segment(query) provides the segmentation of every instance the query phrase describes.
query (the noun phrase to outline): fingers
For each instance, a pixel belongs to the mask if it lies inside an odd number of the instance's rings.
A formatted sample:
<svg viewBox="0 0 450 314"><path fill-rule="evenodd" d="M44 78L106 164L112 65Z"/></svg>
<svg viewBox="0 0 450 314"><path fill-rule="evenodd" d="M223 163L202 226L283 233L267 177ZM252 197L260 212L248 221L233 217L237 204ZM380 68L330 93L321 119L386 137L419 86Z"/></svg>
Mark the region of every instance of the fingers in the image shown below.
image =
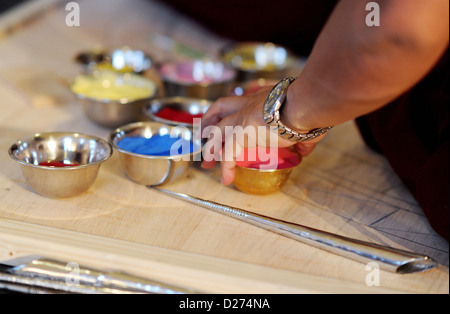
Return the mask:
<svg viewBox="0 0 450 314"><path fill-rule="evenodd" d="M304 142L302 143L301 143L294 145L295 150L303 157L305 157L309 155L314 149L316 145L316 143L312 143Z"/></svg>
<svg viewBox="0 0 450 314"><path fill-rule="evenodd" d="M207 139L207 140L202 149L203 156L202 168L209 169L215 166L216 162L220 160L220 156L225 138L224 128L230 118L225 118L216 123L216 124L205 127L202 133L202 138Z"/></svg>
<svg viewBox="0 0 450 314"><path fill-rule="evenodd" d="M222 184L226 186L231 184L234 180L235 176L235 168L236 162L234 161L222 161L221 164L221 172L222 178L221 180Z"/></svg>
<svg viewBox="0 0 450 314"><path fill-rule="evenodd" d="M262 108L267 95L266 90L249 96L238 96L221 98L216 101L202 117L201 138L207 140L203 146L203 155L202 168L209 169L213 167L220 161L222 177L222 183L227 186L234 181L235 173L236 160L241 154L245 147L269 146L272 147L288 147L294 144L287 140L279 138L278 134L269 130L266 125L262 115ZM298 147L305 154L309 153L314 148Z"/></svg>
<svg viewBox="0 0 450 314"><path fill-rule="evenodd" d="M225 128L228 125L233 125L233 115L221 120L215 125L205 128L205 133L207 133L208 140L203 147L203 157L202 168L209 169L214 167L219 160L221 165L222 183L225 185L229 185L234 181L236 160L238 156L240 156L243 150L242 145L236 140L234 132L227 132Z"/></svg>
<svg viewBox="0 0 450 314"><path fill-rule="evenodd" d="M224 148L222 152L221 168L222 178L222 184L227 185L231 184L234 181L235 173L236 160L238 156L240 156L244 148L235 140L233 134L225 139Z"/></svg>
<svg viewBox="0 0 450 314"><path fill-rule="evenodd" d="M203 115L201 123L202 125L202 129L208 126L215 124L226 117L234 114L246 107L253 102L261 103L261 107L267 94L261 92L262 93L256 93L251 96L233 96L220 98L213 103L205 114Z"/></svg>
<svg viewBox="0 0 450 314"><path fill-rule="evenodd" d="M210 161L207 161L203 160L201 164L202 168L206 169L210 169L214 167L217 163L218 162L214 160Z"/></svg>
<svg viewBox="0 0 450 314"><path fill-rule="evenodd" d="M298 143L294 145L295 150L303 157L305 157L309 155L314 149L319 141L323 139L326 134L325 134L313 139L314 140Z"/></svg>
<svg viewBox="0 0 450 314"><path fill-rule="evenodd" d="M216 130L215 125L228 115L237 111L239 106L236 105L237 101L232 97L226 97L224 98L220 98L214 102L203 116L201 121L200 138L207 140L203 148L203 160L201 165L205 169L210 169L214 167L219 159L218 158L222 145L222 134L215 134L214 130Z"/></svg>
<svg viewBox="0 0 450 314"><path fill-rule="evenodd" d="M213 103L205 114L203 115L201 123L202 123L202 128L215 124L222 119L229 115L237 112L241 107L242 97L237 96L228 97L220 98Z"/></svg>

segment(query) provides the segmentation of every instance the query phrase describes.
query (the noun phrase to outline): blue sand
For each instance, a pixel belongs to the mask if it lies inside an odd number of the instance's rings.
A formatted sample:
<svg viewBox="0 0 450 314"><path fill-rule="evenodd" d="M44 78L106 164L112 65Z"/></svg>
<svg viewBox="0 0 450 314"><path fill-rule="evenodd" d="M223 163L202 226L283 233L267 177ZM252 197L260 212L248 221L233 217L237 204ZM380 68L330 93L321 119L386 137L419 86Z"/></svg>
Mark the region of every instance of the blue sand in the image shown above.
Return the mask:
<svg viewBox="0 0 450 314"><path fill-rule="evenodd" d="M121 140L117 143L117 146L122 149L133 153L146 155L157 156L169 156L183 154L187 154L193 152L195 149L193 142L178 137L174 138L169 135L154 135L150 138L140 137L126 137ZM171 155L171 147L174 151Z"/></svg>

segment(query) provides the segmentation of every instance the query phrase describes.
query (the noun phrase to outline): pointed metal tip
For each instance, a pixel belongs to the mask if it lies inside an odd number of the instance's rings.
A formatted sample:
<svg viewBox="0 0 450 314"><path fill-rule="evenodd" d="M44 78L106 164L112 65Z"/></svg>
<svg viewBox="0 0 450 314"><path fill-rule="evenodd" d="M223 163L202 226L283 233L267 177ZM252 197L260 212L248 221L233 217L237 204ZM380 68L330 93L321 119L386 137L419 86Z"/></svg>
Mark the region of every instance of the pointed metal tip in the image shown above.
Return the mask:
<svg viewBox="0 0 450 314"><path fill-rule="evenodd" d="M397 268L396 273L401 274L407 274L419 272L423 272L434 268L438 265L436 261L435 261L431 258L427 256L423 256L423 258L419 258L406 263L401 266Z"/></svg>

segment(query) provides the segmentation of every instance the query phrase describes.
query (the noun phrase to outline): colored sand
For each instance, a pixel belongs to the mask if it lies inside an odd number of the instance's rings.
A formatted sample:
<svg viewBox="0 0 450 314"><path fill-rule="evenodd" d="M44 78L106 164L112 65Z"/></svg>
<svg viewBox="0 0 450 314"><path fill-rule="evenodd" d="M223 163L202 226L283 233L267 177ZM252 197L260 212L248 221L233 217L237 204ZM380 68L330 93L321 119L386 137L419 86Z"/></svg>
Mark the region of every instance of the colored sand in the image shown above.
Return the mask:
<svg viewBox="0 0 450 314"><path fill-rule="evenodd" d="M192 62L167 63L162 65L160 69L160 73L163 78L175 82L189 84L205 84L216 83L230 80L234 78L235 72L226 68L220 63L209 61L203 61L197 60Z"/></svg>
<svg viewBox="0 0 450 314"><path fill-rule="evenodd" d="M115 68L111 63L107 62L101 62L97 64L97 69L104 70L115 71L121 73L129 73L133 72L133 69L130 67L126 65L125 65L121 68Z"/></svg>
<svg viewBox="0 0 450 314"><path fill-rule="evenodd" d="M264 148L248 148L244 149L243 153L237 160L236 165L241 167L259 169L282 169L294 167L300 163L301 159L298 154L287 148L278 148L274 149Z"/></svg>
<svg viewBox="0 0 450 314"><path fill-rule="evenodd" d="M58 161L49 161L47 162L43 162L39 163L39 166L54 167L71 167L78 166L81 164L71 163L66 163Z"/></svg>
<svg viewBox="0 0 450 314"><path fill-rule="evenodd" d="M177 137L170 137L170 135L154 135L150 138L142 137L126 137L119 141L117 144L118 147L129 152L145 155L154 156L170 156L183 154L187 154L192 152L196 149L192 141L190 141Z"/></svg>
<svg viewBox="0 0 450 314"><path fill-rule="evenodd" d="M204 115L202 113L198 114L191 114L185 111L179 110L173 108L167 107L163 108L163 109L156 113L156 116L161 118L164 119L178 122L187 123L193 123L195 118L200 118Z"/></svg>
<svg viewBox="0 0 450 314"><path fill-rule="evenodd" d="M91 98L99 100L117 100L126 99L130 101L147 98L153 95L157 87L150 81L145 80L139 76L129 73L124 76L113 72L105 72L98 76L83 75L76 78L72 87L73 92Z"/></svg>
<svg viewBox="0 0 450 314"><path fill-rule="evenodd" d="M258 70L261 71L274 71L281 68L284 68L288 57L286 52L283 48L270 44L254 46L250 44L251 45L243 45L225 53L224 58L227 62L229 62L243 70L250 71Z"/></svg>

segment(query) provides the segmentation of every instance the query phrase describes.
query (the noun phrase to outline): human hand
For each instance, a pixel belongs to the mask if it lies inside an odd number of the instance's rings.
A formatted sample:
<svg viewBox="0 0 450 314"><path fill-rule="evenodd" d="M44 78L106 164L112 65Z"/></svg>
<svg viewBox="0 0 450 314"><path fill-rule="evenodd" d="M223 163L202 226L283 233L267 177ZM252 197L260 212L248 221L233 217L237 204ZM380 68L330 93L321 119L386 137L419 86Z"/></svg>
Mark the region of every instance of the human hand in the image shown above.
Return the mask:
<svg viewBox="0 0 450 314"><path fill-rule="evenodd" d="M203 157L202 168L209 169L216 165L217 161L221 161L222 182L225 186L231 184L234 180L236 160L240 155L245 147L266 147L279 148L294 146L295 150L303 157L311 153L317 143L323 136L319 137L307 142L297 143L279 137L277 133L269 130L263 118L263 106L271 87L266 87L253 94L246 96L235 96L218 99L209 109L202 118L202 138L208 139L203 148Z"/></svg>

